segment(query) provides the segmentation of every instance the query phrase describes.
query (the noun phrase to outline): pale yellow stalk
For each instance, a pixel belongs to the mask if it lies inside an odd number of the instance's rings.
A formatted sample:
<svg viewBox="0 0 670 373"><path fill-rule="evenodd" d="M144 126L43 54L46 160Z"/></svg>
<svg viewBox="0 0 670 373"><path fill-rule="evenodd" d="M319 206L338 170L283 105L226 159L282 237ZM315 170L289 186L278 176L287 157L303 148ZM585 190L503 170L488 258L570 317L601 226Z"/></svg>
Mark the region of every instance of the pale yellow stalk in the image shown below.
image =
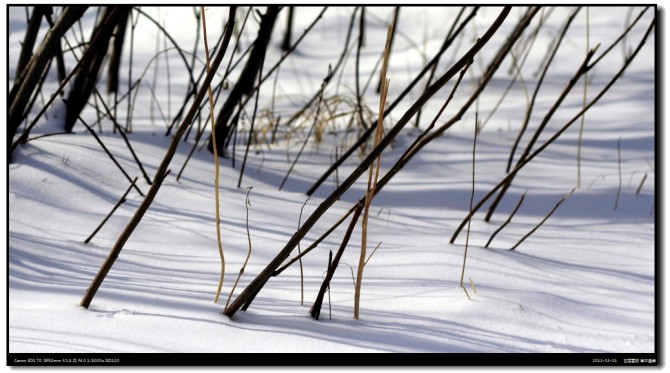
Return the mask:
<svg viewBox="0 0 670 373"><path fill-rule="evenodd" d="M377 183L381 161L381 153L376 160L376 168L374 163L370 165L367 190L365 199L364 212L362 219L362 242L356 281L354 299L354 319L359 320L360 294L363 272L366 261L367 229L369 210ZM390 46L390 42L393 26L394 25L390 25L387 31L387 36L385 48L383 66L381 73L381 81L382 81L378 120L377 126L374 139L374 147L377 147L383 136L383 115L388 89L389 81L386 76Z"/></svg>
<svg viewBox="0 0 670 373"><path fill-rule="evenodd" d="M221 269L219 282L214 301L214 303L217 303L220 295L225 273L225 259L221 242L220 223L219 200L219 160L216 143L215 130L214 107L211 85L208 88L208 93L210 110L210 114L212 130L211 132L215 164L215 198L216 218L215 222L216 226L217 243L221 261ZM210 68L210 60L206 29L206 23L204 11L204 7L201 6L202 21L203 27L203 34L205 49L206 61L206 65L208 73Z"/></svg>

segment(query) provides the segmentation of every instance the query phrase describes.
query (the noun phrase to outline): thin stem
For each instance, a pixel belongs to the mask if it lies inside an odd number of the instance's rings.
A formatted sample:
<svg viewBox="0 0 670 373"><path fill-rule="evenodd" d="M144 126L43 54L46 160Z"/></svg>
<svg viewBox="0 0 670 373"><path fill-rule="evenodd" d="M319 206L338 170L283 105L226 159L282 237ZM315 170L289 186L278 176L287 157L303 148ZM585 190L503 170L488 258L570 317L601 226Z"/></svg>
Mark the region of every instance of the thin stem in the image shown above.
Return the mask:
<svg viewBox="0 0 670 373"><path fill-rule="evenodd" d="M220 208L219 185L219 160L216 148L216 139L214 135L214 126L215 126L213 97L211 86L211 84L207 86L207 91L209 100L210 114L212 130L212 140L215 145L214 151L215 171L214 187L215 201L215 223L218 251L220 256L221 266L220 277L214 301L214 303L217 303L219 298L225 275L225 258L222 245L220 227ZM206 19L204 6L201 6L201 14L204 44L205 48L206 64L206 70L209 75L211 73L210 66L210 60L207 35L206 26Z"/></svg>
<svg viewBox="0 0 670 373"><path fill-rule="evenodd" d="M564 201L572 195L575 190L574 187L571 192L567 195L563 196L550 212L544 217L542 221L538 224L529 232L518 241L513 247L509 249L510 251L514 250L524 241L537 230L540 226L546 222L549 218Z"/></svg>
<svg viewBox="0 0 670 373"><path fill-rule="evenodd" d="M367 237L367 228L369 213L369 209L371 205L378 179L382 153L380 152L376 159L376 169L374 162L370 164L367 189L362 222L362 242L355 288L354 303L354 318L358 321L360 313L360 294L362 283L362 277L366 261ZM384 60L380 77L382 82L380 103L379 103L377 128L374 139L374 147L377 147L383 136L383 113L387 98L389 81L387 78L387 71L390 48L391 37L393 30L393 25L389 25L387 32L387 37L384 52ZM374 181L373 178L373 169L374 171Z"/></svg>
<svg viewBox="0 0 670 373"><path fill-rule="evenodd" d="M239 281L244 272L252 251L252 246L249 227L249 208L250 204L249 195L253 187L247 187L248 190L245 202L246 212L246 229L248 241L248 252L245 260L240 270L237 278L231 290L228 298L226 304L226 308L228 305Z"/></svg>
<svg viewBox="0 0 670 373"><path fill-rule="evenodd" d="M478 114L479 113L475 112L475 117L474 134L472 156L472 184L469 209L471 212L474 198L475 184L475 180L476 148L478 128ZM465 290L463 283L464 276L467 256L469 246L470 226L470 222L468 222L466 240L463 258L462 270L461 274L460 283L460 287ZM467 290L466 293L467 296Z"/></svg>
<svg viewBox="0 0 670 373"><path fill-rule="evenodd" d="M393 22L392 20L391 26L393 31L390 37L389 48L389 56L393 45L393 41L394 41L397 28L398 18L399 18L400 6L396 6L394 9ZM376 89L375 93L380 94L382 89L383 81L380 79L376 88Z"/></svg>
<svg viewBox="0 0 670 373"><path fill-rule="evenodd" d="M371 258L376 252L380 246L382 242L380 241L377 245L372 252L365 261L364 264L365 265L367 265L368 262Z"/></svg>
<svg viewBox="0 0 670 373"><path fill-rule="evenodd" d="M131 23L130 38L129 58L128 67L128 93L127 91L128 98L127 102L126 123L126 131L132 132L132 119L133 115L132 100L130 99L130 95L133 89L133 81L132 77L133 67L134 43L136 26L139 19L139 12L133 20L132 13L133 9L131 9L130 12Z"/></svg>
<svg viewBox="0 0 670 373"><path fill-rule="evenodd" d="M299 304L303 305L304 303L304 276L302 259L299 260L300 274L301 296L301 303ZM301 222L303 211L305 206L309 200L309 197L304 203L301 208L298 223L298 229L299 229ZM298 253L300 254L301 251L300 242L298 242ZM331 257L332 255L332 250L331 252ZM329 265L330 267L330 263L329 261Z"/></svg>
<svg viewBox="0 0 670 373"><path fill-rule="evenodd" d="M582 116L580 126L578 138L577 155L577 189L580 189L581 185L581 148L583 135L584 123L586 115ZM590 28L589 13L589 7L586 7L586 48L587 54L590 47L590 39L589 32ZM588 83L588 71L584 75L584 85L582 107L586 106Z"/></svg>
<svg viewBox="0 0 670 373"><path fill-rule="evenodd" d="M347 52L349 49L349 42L352 32L355 19L356 12L358 8L357 6L353 11L350 21L344 45L344 49L341 54L333 70L333 74L338 70L348 53ZM322 90L318 90L303 107L301 110L299 110L292 115L284 125L288 127L296 120L310 107L311 107L315 100L317 100L321 94ZM271 70L271 72L278 67L278 63ZM282 60L288 55L286 54L283 55ZM297 44L302 38L301 38L295 43ZM266 79L267 77L270 75L266 75ZM294 45L293 50L296 45Z"/></svg>
<svg viewBox="0 0 670 373"><path fill-rule="evenodd" d="M168 55L166 52L165 57L165 62L167 82L167 109L168 117L171 117L171 78L170 67ZM167 49L167 39L163 37L163 44L165 49ZM192 56L192 60L194 59L195 55L194 53ZM165 20L163 20L163 21L165 25Z"/></svg>
<svg viewBox="0 0 670 373"><path fill-rule="evenodd" d="M644 183L647 178L647 173L645 173L636 191L636 195L639 195Z"/></svg>
<svg viewBox="0 0 670 373"><path fill-rule="evenodd" d="M88 244L91 240L98 232L118 208L120 205L126 201L126 198L130 191L134 187L138 177L135 177L130 185L122 196L117 202L112 209L106 216L103 220L96 228L87 238L84 243Z"/></svg>
<svg viewBox="0 0 670 373"><path fill-rule="evenodd" d="M360 123L362 126L368 128L363 117L363 111L360 82L360 55L363 44L363 36L364 14L363 10L360 15L360 28L359 35L356 52L355 67L355 82L357 105L357 111L359 118Z"/></svg>
<svg viewBox="0 0 670 373"><path fill-rule="evenodd" d="M170 41L175 47L180 56L183 61L186 68L189 74L188 75L190 84L194 87L196 86L193 76L193 71L181 47L177 43L168 31L157 21L152 17L138 7L134 8L142 15L154 24Z"/></svg>
<svg viewBox="0 0 670 373"><path fill-rule="evenodd" d="M621 137L620 137L617 142L618 167L619 184L616 197L614 209L615 211L618 209L619 201L620 196L622 187L622 181L621 160L621 149L620 145L621 141Z"/></svg>
<svg viewBox="0 0 670 373"><path fill-rule="evenodd" d="M280 274L287 268L293 264L297 261L301 260L304 256L310 252L315 248L326 238L343 223L350 214L354 211L357 206L362 206L364 202L360 201L356 204L346 213L327 231L315 241L306 249L301 253L279 268L273 272L272 276L274 277Z"/></svg>
<svg viewBox="0 0 670 373"><path fill-rule="evenodd" d="M318 121L323 99L323 93L327 82L331 79L333 72L329 64L329 70L328 74L322 83L321 87L319 91L318 100L317 104L316 111L313 122L305 139L298 153L293 161L279 187L279 190L282 190L296 164L302 153Z"/></svg>
<svg viewBox="0 0 670 373"><path fill-rule="evenodd" d="M526 192L524 192L516 206L505 222L493 233L488 241L485 246L485 248L488 248L493 239L497 236L497 234L505 228L511 221L513 217L519 209L525 198L526 194Z"/></svg>
<svg viewBox="0 0 670 373"><path fill-rule="evenodd" d="M454 20L445 38L445 40L441 49L446 50L453 43L454 37L452 37L452 34L461 17L465 11L467 7L463 6ZM426 80L426 84L424 90L429 87L434 76L436 70L439 63L439 56L437 61L433 64L428 77ZM422 110L417 111L415 126L417 128L419 127ZM477 11L478 7L475 7L471 13L471 17L475 15ZM465 22L461 25L465 26ZM460 28L459 31L463 29L463 27Z"/></svg>
<svg viewBox="0 0 670 373"><path fill-rule="evenodd" d="M127 180L131 182L135 189L141 196L145 196L142 192L133 181L116 159L104 144L92 128L79 116L79 119L89 132L96 140L105 152L119 169L123 173Z"/></svg>

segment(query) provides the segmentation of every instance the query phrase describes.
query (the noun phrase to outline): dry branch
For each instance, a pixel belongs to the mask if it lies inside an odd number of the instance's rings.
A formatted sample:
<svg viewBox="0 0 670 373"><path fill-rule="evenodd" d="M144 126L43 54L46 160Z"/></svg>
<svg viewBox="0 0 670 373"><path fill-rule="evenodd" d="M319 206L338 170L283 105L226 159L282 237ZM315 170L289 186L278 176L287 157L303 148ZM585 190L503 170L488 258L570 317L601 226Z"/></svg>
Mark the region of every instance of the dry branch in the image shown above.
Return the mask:
<svg viewBox="0 0 670 373"><path fill-rule="evenodd" d="M359 320L360 295L363 273L366 261L367 239L367 226L369 214L369 210L374 196L378 180L381 161L381 152L376 159L376 169L374 162L370 164L367 189L365 199L362 223L362 241L357 274L354 298L354 319ZM386 43L384 51L384 59L380 78L382 82L380 103L379 103L377 128L374 139L374 147L377 147L383 136L383 114L388 92L389 81L387 78L388 61L390 52L390 46L394 24L388 26ZM373 176L373 169L374 171L374 179Z"/></svg>
<svg viewBox="0 0 670 373"><path fill-rule="evenodd" d="M496 237L498 233L504 229L511 221L513 217L519 209L521 206L525 198L526 194L526 192L524 192L516 206L507 219L491 236L489 240L487 242L484 248L488 248L493 239Z"/></svg>
<svg viewBox="0 0 670 373"><path fill-rule="evenodd" d="M478 114L476 111L475 116L474 134L472 156L472 184L470 200L469 205L469 209L472 210L475 188L475 174L476 154L476 150L478 127ZM465 270L466 264L467 254L469 246L470 228L470 221L468 224L467 231L465 247L463 256L463 260L461 276L460 281L460 286L465 292L469 299L470 298L463 284Z"/></svg>
<svg viewBox="0 0 670 373"><path fill-rule="evenodd" d="M636 191L636 195L639 195L640 192L643 186L643 185L647 178L648 174L646 173L645 173Z"/></svg>
<svg viewBox="0 0 670 373"><path fill-rule="evenodd" d="M238 276L230 292L226 303L226 307L227 307L236 288L244 272L252 251L252 246L250 233L249 226L249 208L250 204L249 195L253 187L248 187L247 195L245 200L246 214L246 219L245 223L247 236L248 240L248 252L244 262L239 271Z"/></svg>
<svg viewBox="0 0 670 373"><path fill-rule="evenodd" d="M537 230L540 226L546 222L549 218L564 201L572 195L575 189L571 189L573 190L567 195L563 196L549 213L530 231L524 236L512 247L508 250L514 250L524 241Z"/></svg>
<svg viewBox="0 0 670 373"><path fill-rule="evenodd" d="M88 244L91 240L98 232L118 208L120 205L126 201L125 197L126 198L130 191L135 185L138 178L136 176L130 185L122 196L117 202L112 209L106 216L103 220L96 228L88 237L84 242Z"/></svg>
<svg viewBox="0 0 670 373"><path fill-rule="evenodd" d="M114 163L124 175L128 181L130 181L136 190L141 196L145 196L139 188L135 184L128 174L118 162L116 159L107 148L95 132L83 119L84 118L79 117L79 119L92 136L94 137L101 147Z"/></svg>

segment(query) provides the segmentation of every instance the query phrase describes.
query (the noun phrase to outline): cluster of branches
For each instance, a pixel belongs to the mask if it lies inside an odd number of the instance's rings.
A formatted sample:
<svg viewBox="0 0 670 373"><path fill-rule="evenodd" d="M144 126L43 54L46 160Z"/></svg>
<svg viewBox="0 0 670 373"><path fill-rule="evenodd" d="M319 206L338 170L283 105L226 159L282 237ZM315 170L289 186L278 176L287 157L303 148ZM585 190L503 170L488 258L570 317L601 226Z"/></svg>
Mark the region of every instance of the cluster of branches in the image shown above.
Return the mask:
<svg viewBox="0 0 670 373"><path fill-rule="evenodd" d="M227 88L229 74L246 58L244 65L216 114L211 110L212 135L205 146L214 153L224 155L231 142L234 149L239 124L249 102L255 97L253 113L238 183L240 187L257 115L259 91L272 75L278 75L281 66L324 15L326 6L297 38L292 37L295 8L270 5L263 12L249 7L240 26L235 5L230 7L226 25L215 46L215 56L196 74L195 53L199 47L197 37L191 62L164 27L139 7L109 6L103 8L88 42L74 48L65 37L87 10L87 6L65 6L54 21L51 6L33 6L9 98L8 126L8 159L18 146L27 142L30 132L68 82L73 81L71 90L65 99L67 110L63 131L70 132L80 120L131 183L114 211L133 187L145 198L111 250L81 301L81 306L88 307L125 244L151 205L166 176L170 173L168 167L181 141L198 122L191 157L207 127L200 124L204 96L209 92L211 109ZM475 122L475 138L514 85L519 81L527 90L523 67L539 33L553 12L553 7L525 6L516 21L510 20L511 6L504 7L486 30L461 53L455 52L444 73L437 73L444 53L462 42L465 28L473 23L480 7L462 7L452 22L440 48L408 85L386 105L386 68L399 21L400 7L395 7L385 48L380 60L384 62L377 90L382 98L374 119L371 109L365 119L362 98L365 88L360 87L359 74L360 53L365 44L365 7L353 8L342 51L335 63L328 66L327 73L317 91L280 126L289 128L302 117L313 120L309 132L280 187L284 185L324 111L329 111L332 119L338 115L326 102L325 91L356 46L356 96L352 103L353 110L347 114L360 125L359 136L323 173L306 192L310 196L359 149L373 138L369 151L346 178L325 198L266 266L231 302L232 292L223 314L232 317L239 309L246 310L268 281L311 252L353 213L350 223L335 258L329 257L327 273L311 312L318 319L323 298L358 219L363 213L363 228L367 227L367 214L372 198L428 144L458 123L472 107L507 60L511 67L509 85L488 117L481 123ZM171 43L183 61L189 74L189 87L181 107L172 118L166 118L166 134L173 137L153 179L147 175L126 134L131 131L131 100L145 74L135 81L130 68L127 92L118 98L121 52L130 24L131 38L140 15L154 23ZM641 50L655 26L655 16L637 46L625 54L622 65L603 88L587 102L585 92L583 106L573 117L552 134L547 134L547 125L575 87L619 44L625 44L627 36L650 7L645 7L611 44L587 49L582 61L537 125L531 125L531 119L538 110L535 103L546 76L573 22L583 9L575 6L566 17L535 74L538 78L529 99L519 134L510 151L505 175L478 203L472 203L468 212L451 237L452 244L477 212L494 196L485 218L488 223L519 172L591 109L618 80ZM99 123L106 116L113 124L113 130L121 135L150 188L145 196L100 140L80 115L93 96ZM384 151L413 119L418 123L421 110L451 81L453 87L435 116L387 171L379 178L379 159ZM318 239L296 256L289 259L294 250L337 200L366 172L370 171L367 192ZM470 94L448 120L437 124L476 59L481 61L482 72ZM26 121L52 62L56 62L60 85L31 121ZM276 23L283 10L288 20L280 58L270 67L264 66ZM384 120L422 81L419 98L384 132ZM480 53L506 21L512 25L485 68ZM109 60L107 94L114 93L114 103L110 107L97 89L96 80L107 56ZM251 13L259 24L256 36L244 52L239 54L241 35ZM356 315L357 319L362 271L365 262L365 234L356 287ZM62 39L77 62L67 75L64 63ZM40 46L33 51L42 18L50 27ZM125 99L129 106L124 125L116 114L119 103ZM523 196L513 213L496 231L487 244L507 225L523 201ZM273 140L282 118L271 119ZM227 52L230 56L225 72L219 69ZM529 141L521 151L521 141L533 127ZM357 18L358 38L352 41ZM555 211L566 195L535 229ZM26 125L18 138L14 139L24 121ZM195 11L195 18L204 17L204 12ZM542 134L548 139L538 146ZM213 83L218 74L222 77L218 84ZM373 183L372 177L375 161L377 165ZM225 267L222 256L222 280ZM82 48L81 57L74 52ZM229 48L236 33L234 46Z"/></svg>

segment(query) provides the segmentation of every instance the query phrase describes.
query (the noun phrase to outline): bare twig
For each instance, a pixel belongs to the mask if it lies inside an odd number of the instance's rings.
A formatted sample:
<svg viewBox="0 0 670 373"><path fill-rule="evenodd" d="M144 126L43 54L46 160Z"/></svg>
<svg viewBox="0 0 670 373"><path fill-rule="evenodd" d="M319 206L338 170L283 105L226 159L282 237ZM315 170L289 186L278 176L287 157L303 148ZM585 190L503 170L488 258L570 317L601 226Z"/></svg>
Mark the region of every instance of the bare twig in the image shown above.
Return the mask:
<svg viewBox="0 0 670 373"><path fill-rule="evenodd" d="M474 282L470 276L469 278L470 284L472 289L475 295L476 293L477 295L477 290Z"/></svg>
<svg viewBox="0 0 670 373"><path fill-rule="evenodd" d="M330 288L331 290L330 283L328 286L328 291L329 311L329 319L332 319L331 297L331 293ZM332 250L329 250L329 255L328 270L329 272L332 266Z"/></svg>
<svg viewBox="0 0 670 373"><path fill-rule="evenodd" d="M245 260L240 270L237 278L230 292L226 303L226 307L227 307L236 288L238 284L240 279L244 272L252 251L252 246L249 228L249 208L250 204L249 195L253 187L247 187L248 190L245 202L246 212L246 229L248 241L248 252Z"/></svg>
<svg viewBox="0 0 670 373"><path fill-rule="evenodd" d="M581 149L583 134L584 124L586 115L582 116L580 126L578 138L577 153L577 189L581 189ZM590 29L589 12L589 7L586 7L586 48L587 54L590 47L590 37L589 33ZM588 71L584 75L584 83L582 107L586 106L588 83Z"/></svg>
<svg viewBox="0 0 670 373"><path fill-rule="evenodd" d="M440 49L442 51L446 51L453 42L458 34L462 31L469 20L477 13L478 7L474 7L470 15L466 21L461 23L461 26L455 34L453 34L457 24L465 11L467 7L463 6L460 10L453 22L446 36L442 46ZM435 62L430 69L430 73L426 80L426 84L424 90L428 88L430 85L434 76L442 54L441 53ZM419 110L416 116L415 127L419 127L422 110Z"/></svg>
<svg viewBox="0 0 670 373"><path fill-rule="evenodd" d="M118 129L121 136L125 144L139 168L146 182L151 186L152 182L135 152L126 134L126 132L123 128L117 121L116 116L112 112L105 102L105 101L94 83L94 79L90 77L86 71L82 70L86 79L88 79L93 94L94 92L94 98L100 99L100 102L105 110L106 115L111 119L114 125L114 130ZM90 48L87 48L83 56L78 61L77 66L81 65L85 60L86 55L90 52ZM72 75L71 73L63 82L68 82ZM76 60L77 58L73 48L71 48L73 54ZM84 122L79 114L77 119ZM66 43L70 46L68 39L64 38ZM99 115L98 122L99 124L101 120ZM52 99L56 97L55 93ZM63 101L68 102L65 98ZM141 193L142 196L145 196ZM62 84L60 89L62 88Z"/></svg>
<svg viewBox="0 0 670 373"><path fill-rule="evenodd" d="M278 190L282 190L291 173L302 153L315 127L319 120L319 116L322 102L323 98L323 93L327 83L331 79L333 72L329 64L328 73L326 77L322 83L319 93L315 116L313 122L305 139L298 153L293 161L280 185Z"/></svg>
<svg viewBox="0 0 670 373"><path fill-rule="evenodd" d="M377 250L380 246L382 242L379 242L372 252L365 261L364 264L364 266L367 265L368 262L371 258L376 252Z"/></svg>
<svg viewBox="0 0 670 373"><path fill-rule="evenodd" d="M47 6L34 6L28 22L23 41L21 44L21 49L15 72L15 78L18 79L23 71L27 66L33 54L33 50L37 37L41 23L42 17L47 10ZM26 6L26 13L28 10Z"/></svg>
<svg viewBox="0 0 670 373"><path fill-rule="evenodd" d="M367 128L363 115L362 95L360 88L360 55L362 47L363 41L362 26L363 22L364 12L361 12L361 29L357 43L355 65L355 84L356 92L357 108L356 110L358 114L360 124L365 128Z"/></svg>
<svg viewBox="0 0 670 373"><path fill-rule="evenodd" d="M301 296L301 303L299 304L303 305L304 303L304 276L302 259L299 260L300 274ZM305 206L309 200L309 198L307 198L301 208L298 223L298 230L301 224L302 214ZM298 242L298 254L302 253L301 252L300 242ZM330 260L329 262L329 269L330 267ZM332 256L332 250L331 252L331 258Z"/></svg>
<svg viewBox="0 0 670 373"><path fill-rule="evenodd" d="M128 69L128 93L127 91L128 98L127 102L126 123L125 131L132 132L132 112L133 114L132 102L130 98L130 94L133 88L132 84L133 84L132 74L133 68L134 44L134 39L136 26L139 19L139 12L133 20L132 15L132 8L130 14L131 19L130 40L129 56Z"/></svg>
<svg viewBox="0 0 670 373"><path fill-rule="evenodd" d="M186 68L188 72L189 82L195 88L196 83L193 77L193 70L186 57L182 49L168 31L156 20L138 7L135 7L135 9L138 13L142 15L155 25L163 34L175 47L180 56L183 61Z"/></svg>
<svg viewBox="0 0 670 373"><path fill-rule="evenodd" d="M519 209L525 198L526 194L526 192L524 192L516 206L507 219L491 236L487 243L486 242L485 248L488 248L490 244L496 235L506 227L511 221L513 217Z"/></svg>
<svg viewBox="0 0 670 373"><path fill-rule="evenodd" d="M621 149L620 145L621 141L621 137L620 137L617 142L618 167L619 184L618 187L615 203L614 209L615 211L618 209L619 201L620 196L622 187L622 181L621 160Z"/></svg>
<svg viewBox="0 0 670 373"><path fill-rule="evenodd" d="M75 133L69 132L57 132L53 133L48 133L32 137L27 139L26 142L26 143L31 141L47 137L59 135L72 135Z"/></svg>
<svg viewBox="0 0 670 373"><path fill-rule="evenodd" d="M639 186L636 191L636 195L639 195L640 192L646 179L647 179L647 173L645 173L639 185Z"/></svg>
<svg viewBox="0 0 670 373"><path fill-rule="evenodd" d="M362 206L364 202L360 201L346 213L327 231L301 253L279 268L273 272L272 276L274 277L280 274L287 268L293 264L297 261L301 260L304 256L310 252L315 248L327 237L345 221L348 217L355 209L358 205Z"/></svg>
<svg viewBox="0 0 670 373"><path fill-rule="evenodd" d="M472 210L473 201L474 199L475 183L476 145L477 141L478 125L478 114L479 113L475 112L475 117L474 134L472 156L472 184L470 202L469 209ZM468 222L466 240L463 258L462 270L461 275L460 283L460 287L464 289L469 298L470 298L463 284L466 262L467 257L467 253L469 246L470 226L470 222Z"/></svg>
<svg viewBox="0 0 670 373"><path fill-rule="evenodd" d="M116 159L107 148L92 128L79 116L79 119L89 132L96 140L100 145L105 152L119 169L123 173L127 180L131 182L135 189L141 196L145 196L139 188L138 188L130 177Z"/></svg>
<svg viewBox="0 0 670 373"><path fill-rule="evenodd" d="M114 125L114 128L118 129L119 133L124 141L125 144L139 168L147 184L151 185L152 182L144 168L142 163L139 159L130 143L130 142L123 127L117 122L116 118L111 111L105 102L104 99L95 85L92 86L93 93L99 98L102 105L107 115L112 121ZM81 119L81 117L78 118Z"/></svg>
<svg viewBox="0 0 670 373"><path fill-rule="evenodd" d="M130 191L135 185L138 178L136 176L130 185L122 196L117 202L112 209L106 216L103 220L96 228L88 237L84 242L88 244L91 240L98 232L118 208L120 205L126 201L125 197L126 198Z"/></svg>
<svg viewBox="0 0 670 373"><path fill-rule="evenodd" d="M562 197L550 212L545 216L543 220L539 223L529 232L524 236L512 247L508 250L514 250L525 240L531 235L548 219L564 201L572 195L575 190L574 187L569 194Z"/></svg>
<svg viewBox="0 0 670 373"><path fill-rule="evenodd" d="M395 6L393 16L393 21L391 22L391 26L393 31L390 37L389 48L389 56L393 45L393 41L394 41L397 28L397 25L399 17L400 10L400 6ZM380 95L382 87L383 82L382 79L380 79L376 88L376 93Z"/></svg>
<svg viewBox="0 0 670 373"><path fill-rule="evenodd" d="M369 211L377 184L381 160L381 151L376 159L376 169L374 163L370 164L367 188L362 223L362 242L356 281L354 300L354 318L358 321L360 313L359 307L360 305L360 293L362 282L363 271L366 263L367 235L367 227ZM384 51L384 59L380 78L382 82L380 103L379 103L377 128L374 139L374 147L377 147L383 136L383 114L388 92L389 81L387 78L388 58L389 59L391 36L393 31L393 25L389 25L387 32L386 44ZM374 180L373 177L373 169L374 171Z"/></svg>

